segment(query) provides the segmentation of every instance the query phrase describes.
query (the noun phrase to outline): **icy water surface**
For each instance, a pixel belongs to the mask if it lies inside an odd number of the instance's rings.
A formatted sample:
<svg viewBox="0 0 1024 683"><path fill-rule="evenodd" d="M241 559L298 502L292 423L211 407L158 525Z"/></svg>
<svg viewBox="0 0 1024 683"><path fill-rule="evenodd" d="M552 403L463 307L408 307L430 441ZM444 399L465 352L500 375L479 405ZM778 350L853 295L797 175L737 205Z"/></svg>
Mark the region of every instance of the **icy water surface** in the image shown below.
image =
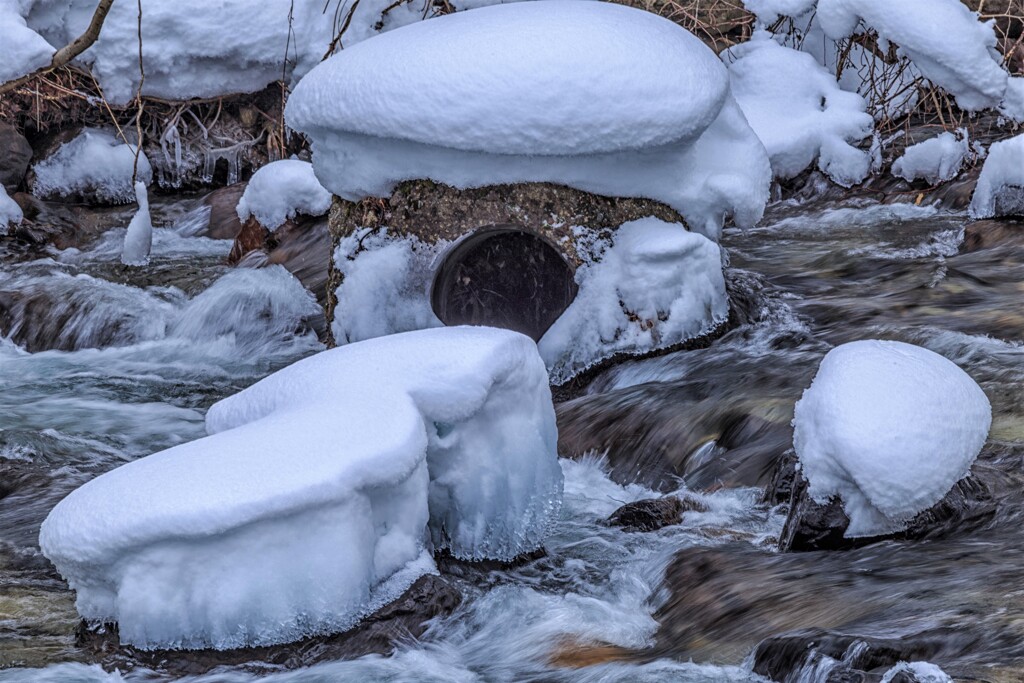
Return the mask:
<svg viewBox="0 0 1024 683"><path fill-rule="evenodd" d="M608 447L607 459L564 460L567 504L544 557L514 570L491 573L459 584L468 597L454 615L434 623L422 642L402 645L394 656L322 663L292 672L262 661L194 676L170 668L107 672L75 645L73 597L36 548L37 527L53 505L71 489L125 461L203 435L203 413L211 403L320 348L311 329L320 309L283 269L233 270L220 265L231 244L193 236L203 210L181 208L155 233L153 265L143 275L127 273L116 262L123 229L112 230L83 248L5 265L0 273L0 308L16 318L9 340L0 341L0 681L388 681L764 681L750 670L749 654L763 637L812 627L876 638L913 638L927 632L939 644L926 654L957 677L1012 682L1024 677L1024 610L1020 467L1024 449L1024 309L1024 254L1018 245L958 254L965 217L908 206L848 205L840 207L777 206L762 229L726 232L734 284L751 320L705 349L620 365L597 378L585 395L559 408L563 438L578 445L597 438ZM793 405L829 347L846 341L870 337L898 339L926 346L955 360L983 385L994 406L994 429L977 468L1000 502L987 525L942 541L885 543L845 553L774 553L785 510L761 503L760 472L730 462L729 457L753 464L784 440ZM683 486L678 477L699 495L707 511L686 513L683 524L648 534L627 533L600 523L619 505ZM739 413L767 424L762 450L749 439L729 451L720 422ZM827 683L827 666L802 673L807 683ZM694 579L695 566L710 567L704 579Z"/></svg>

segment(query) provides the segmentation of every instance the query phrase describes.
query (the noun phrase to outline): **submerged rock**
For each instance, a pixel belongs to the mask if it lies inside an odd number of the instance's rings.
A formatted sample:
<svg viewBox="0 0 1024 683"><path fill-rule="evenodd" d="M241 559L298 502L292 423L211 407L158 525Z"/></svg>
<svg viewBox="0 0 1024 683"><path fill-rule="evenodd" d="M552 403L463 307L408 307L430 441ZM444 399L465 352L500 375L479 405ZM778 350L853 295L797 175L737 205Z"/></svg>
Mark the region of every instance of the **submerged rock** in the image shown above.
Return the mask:
<svg viewBox="0 0 1024 683"><path fill-rule="evenodd" d="M667 496L662 498L640 500L625 504L610 515L607 521L608 525L621 527L627 531L653 531L668 526L680 523L683 517L683 513L689 511L706 511L706 506L700 501L694 497Z"/></svg>

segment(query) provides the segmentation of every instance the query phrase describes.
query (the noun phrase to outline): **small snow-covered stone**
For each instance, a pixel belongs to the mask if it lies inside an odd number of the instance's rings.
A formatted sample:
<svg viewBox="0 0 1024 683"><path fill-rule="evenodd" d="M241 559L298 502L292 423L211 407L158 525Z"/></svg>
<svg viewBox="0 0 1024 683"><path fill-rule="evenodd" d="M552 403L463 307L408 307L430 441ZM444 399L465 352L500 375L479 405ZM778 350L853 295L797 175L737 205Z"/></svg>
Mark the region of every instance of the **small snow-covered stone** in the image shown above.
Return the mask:
<svg viewBox="0 0 1024 683"><path fill-rule="evenodd" d="M764 152L730 96L726 70L713 52L685 29L651 13L610 3L553 0L498 5L465 11L410 25L351 46L314 68L296 87L286 108L287 124L311 137L317 174L327 189L347 200L389 195L399 181L426 178L461 188L520 182L552 182L603 195L644 197L664 202L681 212L692 228L716 237L726 215L747 226L759 220L766 202L770 172ZM430 69L411 69L409 64L430 64Z"/></svg>
<svg viewBox="0 0 1024 683"><path fill-rule="evenodd" d="M102 129L84 129L77 137L59 147L55 153L33 166L34 178L31 189L33 194L42 198L80 198L97 203L125 204L135 200L133 181L135 166L135 149ZM152 178L152 169L145 154L140 154L138 161L138 179L148 186Z"/></svg>
<svg viewBox="0 0 1024 683"><path fill-rule="evenodd" d="M1009 139L993 143L990 147L973 196L969 210L971 217L977 219L1001 216L1024 216L1024 134Z"/></svg>
<svg viewBox="0 0 1024 683"><path fill-rule="evenodd" d="M21 207L8 195L4 186L0 183L0 229L5 229L11 225L15 225L20 224L23 219L23 213Z"/></svg>
<svg viewBox="0 0 1024 683"><path fill-rule="evenodd" d="M908 181L923 179L932 185L954 179L962 168L965 160L971 151L966 129L959 129L956 134L945 132L936 137L908 147L900 157L893 162L892 174Z"/></svg>
<svg viewBox="0 0 1024 683"><path fill-rule="evenodd" d="M436 572L430 551L446 549L459 558L508 560L539 547L560 509L563 478L556 452L557 432L546 372L532 339L506 330L461 327L419 331L340 347L311 356L212 406L207 415L208 436L129 463L86 483L58 504L40 527L40 547L77 593L76 607L85 619L118 622L121 641L143 648L229 648L280 643L311 635L345 630L380 606L394 599L420 576Z"/></svg>
<svg viewBox="0 0 1024 683"><path fill-rule="evenodd" d="M927 349L899 342L870 340L847 343L827 353L811 385L796 404L794 444L803 476L808 480L810 497L821 504L838 495L850 520L845 537L875 536L898 531L916 514L939 502L957 481L966 476L986 440L991 421L991 409L987 397L973 379L951 361Z"/></svg>
<svg viewBox="0 0 1024 683"><path fill-rule="evenodd" d="M148 264L152 245L152 234L153 228L149 209L148 192L145 184L140 181L135 183L136 200L139 207L129 224L125 236L121 256L121 261L124 265L135 266L143 266Z"/></svg>
<svg viewBox="0 0 1024 683"><path fill-rule="evenodd" d="M900 662L885 673L880 683L953 683L953 679L938 666L927 662Z"/></svg>
<svg viewBox="0 0 1024 683"><path fill-rule="evenodd" d="M311 163L293 159L274 161L262 167L250 179L236 209L239 218L243 223L252 216L263 226L272 231L299 214L318 216L325 214L331 206L331 194L318 182Z"/></svg>
<svg viewBox="0 0 1024 683"><path fill-rule="evenodd" d="M793 178L814 163L835 182L847 187L860 182L868 175L871 163L870 154L854 145L871 134L873 121L860 94L841 90L834 77L808 54L777 44L766 31L758 31L750 41L731 47L725 57L733 93L741 109L768 152L774 175L781 179Z"/></svg>

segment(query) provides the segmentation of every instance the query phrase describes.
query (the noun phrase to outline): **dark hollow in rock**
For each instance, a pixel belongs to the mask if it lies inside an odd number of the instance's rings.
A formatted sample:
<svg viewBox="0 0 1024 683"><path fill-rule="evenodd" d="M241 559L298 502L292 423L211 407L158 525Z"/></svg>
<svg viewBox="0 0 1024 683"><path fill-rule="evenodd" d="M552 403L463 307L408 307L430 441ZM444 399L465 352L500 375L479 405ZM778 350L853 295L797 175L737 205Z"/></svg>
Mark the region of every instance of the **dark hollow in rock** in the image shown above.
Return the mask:
<svg viewBox="0 0 1024 683"><path fill-rule="evenodd" d="M431 296L432 307L439 319L447 325L485 325L518 331L538 341L572 302L578 291L572 267L546 239L514 225L496 225L482 228L457 243L445 256L434 277Z"/></svg>
<svg viewBox="0 0 1024 683"><path fill-rule="evenodd" d="M911 519L904 530L891 534L869 537L845 538L844 534L850 522L838 496L823 504L818 503L809 496L807 482L796 468L795 458L782 461L775 481L767 496L776 503L787 485L791 487L790 508L780 541L780 551L846 550L888 539L906 539L913 540L942 537L977 528L992 518L995 512L995 500L988 486L975 476L969 476L957 482L940 502Z"/></svg>
<svg viewBox="0 0 1024 683"><path fill-rule="evenodd" d="M640 500L625 504L613 512L607 520L608 525L620 527L627 531L649 532L657 530L667 526L678 524L682 521L684 512L691 511L706 512L706 506L697 499L689 497L683 498L676 496L667 496L662 498Z"/></svg>
<svg viewBox="0 0 1024 683"><path fill-rule="evenodd" d="M255 662L263 662L271 669L306 667L319 662L355 658L370 654L389 654L398 642L421 637L430 619L450 614L462 603L461 593L449 582L439 576L427 575L418 579L397 599L382 608L345 633L311 637L294 643L232 650L139 650L120 643L116 624L90 625L82 621L76 633L76 645L92 654L107 668L131 669L140 666L179 675L199 675L221 666L256 666Z"/></svg>

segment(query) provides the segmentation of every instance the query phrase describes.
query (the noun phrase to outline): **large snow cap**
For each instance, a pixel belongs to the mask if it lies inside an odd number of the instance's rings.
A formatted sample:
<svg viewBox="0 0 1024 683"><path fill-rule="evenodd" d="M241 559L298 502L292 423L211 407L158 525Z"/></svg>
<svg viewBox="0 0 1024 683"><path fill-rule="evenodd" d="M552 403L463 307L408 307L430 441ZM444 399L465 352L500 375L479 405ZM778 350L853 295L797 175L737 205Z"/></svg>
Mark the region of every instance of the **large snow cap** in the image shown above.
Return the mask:
<svg viewBox="0 0 1024 683"><path fill-rule="evenodd" d="M353 202L368 196L387 196L401 180L427 178L462 188L513 182L554 182L605 195L649 197L674 206L697 229L716 233L727 213L744 225L759 220L767 195L767 165L764 152L742 117L735 117L725 68L710 49L675 23L643 11L610 3L553 0L482 7L410 25L349 47L312 70L295 89L286 108L287 124L312 138L316 173L326 188ZM704 142L699 154L689 154L700 140Z"/></svg>
<svg viewBox="0 0 1024 683"><path fill-rule="evenodd" d="M794 445L812 498L821 503L838 494L851 521L845 536L852 537L880 535L900 530L910 518L940 501L956 482L968 474L987 437L991 421L991 407L984 393L971 377L951 361L926 349L898 341L857 341L836 347L825 356L811 385L796 404Z"/></svg>
<svg viewBox="0 0 1024 683"><path fill-rule="evenodd" d="M141 647L234 647L284 642L312 634L344 630L434 568L429 550L447 548L458 557L508 559L538 547L560 509L562 476L557 460L555 419L545 368L531 339L513 332L488 328L440 328L348 345L307 358L212 406L206 418L210 437L181 445L128 464L88 482L57 505L41 527L40 547L77 592L77 608L84 618L119 622L122 641Z"/></svg>
<svg viewBox="0 0 1024 683"><path fill-rule="evenodd" d="M991 145L974 192L969 210L971 217L977 219L998 216L1024 215L1024 133L1013 138L996 142Z"/></svg>

